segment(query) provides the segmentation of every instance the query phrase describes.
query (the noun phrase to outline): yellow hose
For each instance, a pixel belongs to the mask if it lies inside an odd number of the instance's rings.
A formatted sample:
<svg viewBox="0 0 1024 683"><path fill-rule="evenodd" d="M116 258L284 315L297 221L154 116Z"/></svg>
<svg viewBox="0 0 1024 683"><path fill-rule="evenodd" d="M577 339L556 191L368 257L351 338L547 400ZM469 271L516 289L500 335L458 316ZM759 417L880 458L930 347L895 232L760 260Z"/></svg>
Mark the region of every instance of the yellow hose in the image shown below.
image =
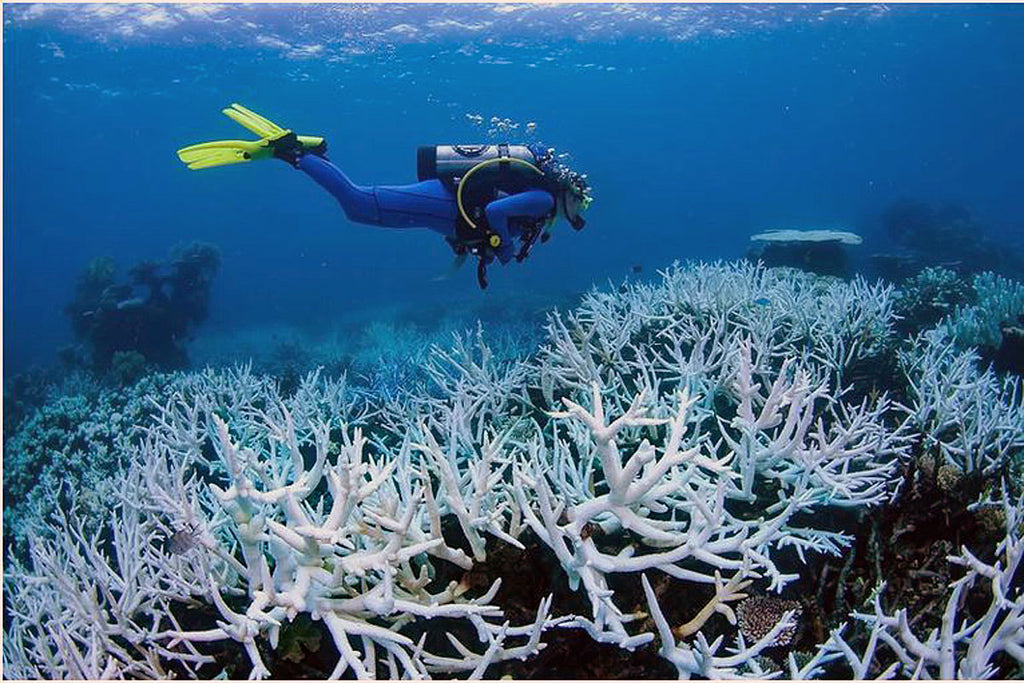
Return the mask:
<svg viewBox="0 0 1024 683"><path fill-rule="evenodd" d="M463 189L471 176L478 170L483 167L497 163L516 163L524 165L532 169L543 177L544 173L533 164L522 159L511 157L498 157L483 161L471 168L461 180L458 187L456 196L458 208L464 220L475 230L478 226L471 219L465 210L463 205L462 196Z"/></svg>

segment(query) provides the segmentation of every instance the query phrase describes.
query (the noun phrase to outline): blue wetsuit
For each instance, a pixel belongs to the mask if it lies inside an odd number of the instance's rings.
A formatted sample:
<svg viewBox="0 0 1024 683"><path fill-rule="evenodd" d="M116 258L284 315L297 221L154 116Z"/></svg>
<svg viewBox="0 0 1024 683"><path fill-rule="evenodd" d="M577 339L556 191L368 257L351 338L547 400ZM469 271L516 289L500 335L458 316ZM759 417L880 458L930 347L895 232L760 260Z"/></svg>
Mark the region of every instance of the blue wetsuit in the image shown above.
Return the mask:
<svg viewBox="0 0 1024 683"><path fill-rule="evenodd" d="M336 198L347 216L351 221L392 228L428 228L450 238L455 238L459 214L455 196L441 181L436 179L400 186L360 186L355 184L336 166L329 161L315 154L304 154L298 161L298 167ZM501 243L494 253L502 264L507 263L514 255L513 238L521 235L523 225L542 221L552 214L555 204L554 196L545 190L531 189L494 200L486 205L485 212L490 229L501 238Z"/></svg>

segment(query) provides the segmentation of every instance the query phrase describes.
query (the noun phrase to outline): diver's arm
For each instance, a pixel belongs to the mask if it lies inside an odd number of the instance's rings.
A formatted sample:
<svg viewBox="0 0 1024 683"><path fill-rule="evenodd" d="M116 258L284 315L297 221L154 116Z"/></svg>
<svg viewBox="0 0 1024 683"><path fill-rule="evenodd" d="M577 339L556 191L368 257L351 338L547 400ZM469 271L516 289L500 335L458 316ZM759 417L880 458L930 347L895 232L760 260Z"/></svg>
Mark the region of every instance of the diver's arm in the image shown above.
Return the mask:
<svg viewBox="0 0 1024 683"><path fill-rule="evenodd" d="M530 190L493 201L488 204L485 210L489 227L501 238L501 243L496 250L497 257L501 263L505 264L513 257L514 247L509 225L510 218L523 218L539 221L547 217L554 207L554 197L548 192L541 190Z"/></svg>

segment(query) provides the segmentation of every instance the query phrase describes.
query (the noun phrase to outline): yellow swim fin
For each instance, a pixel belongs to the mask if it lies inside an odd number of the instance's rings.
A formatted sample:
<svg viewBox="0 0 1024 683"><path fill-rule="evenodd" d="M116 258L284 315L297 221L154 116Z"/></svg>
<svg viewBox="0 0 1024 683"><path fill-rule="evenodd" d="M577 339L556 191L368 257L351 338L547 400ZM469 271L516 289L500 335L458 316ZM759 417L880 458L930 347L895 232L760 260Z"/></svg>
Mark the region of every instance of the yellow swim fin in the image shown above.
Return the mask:
<svg viewBox="0 0 1024 683"><path fill-rule="evenodd" d="M178 158L187 165L189 169L195 170L274 157L274 143L293 132L283 128L239 104L233 103L231 107L221 110L224 114L261 138L256 141L232 140L223 140L196 144L177 150ZM323 148L325 138L313 136L295 136L299 144L305 149Z"/></svg>
<svg viewBox="0 0 1024 683"><path fill-rule="evenodd" d="M187 164L189 169L196 170L217 166L246 162L271 155L272 151L270 147L262 145L262 141L223 140L212 142L202 143L186 147L177 151L178 156L181 161Z"/></svg>
<svg viewBox="0 0 1024 683"><path fill-rule="evenodd" d="M279 137L290 132L258 114L237 103L232 103L231 107L223 109L222 113L252 132L261 138L270 138Z"/></svg>

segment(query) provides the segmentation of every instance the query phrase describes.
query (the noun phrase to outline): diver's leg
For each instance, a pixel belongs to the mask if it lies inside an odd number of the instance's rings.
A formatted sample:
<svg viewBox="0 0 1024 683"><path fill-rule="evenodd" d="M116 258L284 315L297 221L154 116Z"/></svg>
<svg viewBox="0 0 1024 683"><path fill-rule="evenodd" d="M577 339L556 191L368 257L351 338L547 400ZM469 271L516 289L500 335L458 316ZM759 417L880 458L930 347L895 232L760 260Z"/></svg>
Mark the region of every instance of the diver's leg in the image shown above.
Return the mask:
<svg viewBox="0 0 1024 683"><path fill-rule="evenodd" d="M453 236L458 211L452 194L439 180L431 180L404 186L376 186L368 187L356 185L336 166L324 158L311 154L305 154L300 159L297 166L336 198L350 220L386 227L405 228L417 227L428 228L447 236Z"/></svg>
<svg viewBox="0 0 1024 683"><path fill-rule="evenodd" d="M548 215L554 206L554 197L549 193L542 190L530 190L490 202L486 207L485 211L490 228L501 238L501 243L496 251L497 257L501 263L505 264L513 257L514 247L509 222L511 218L525 218L539 221Z"/></svg>
<svg viewBox="0 0 1024 683"><path fill-rule="evenodd" d="M441 181L435 179L402 186L377 186L373 188L380 214L380 224L387 227L405 228L414 227L425 227L447 236L454 236L458 215L455 197Z"/></svg>
<svg viewBox="0 0 1024 683"><path fill-rule="evenodd" d="M348 218L353 221L377 225L381 225L380 214L373 188L356 185L333 163L315 154L304 154L299 158L297 167L308 175L337 199Z"/></svg>

